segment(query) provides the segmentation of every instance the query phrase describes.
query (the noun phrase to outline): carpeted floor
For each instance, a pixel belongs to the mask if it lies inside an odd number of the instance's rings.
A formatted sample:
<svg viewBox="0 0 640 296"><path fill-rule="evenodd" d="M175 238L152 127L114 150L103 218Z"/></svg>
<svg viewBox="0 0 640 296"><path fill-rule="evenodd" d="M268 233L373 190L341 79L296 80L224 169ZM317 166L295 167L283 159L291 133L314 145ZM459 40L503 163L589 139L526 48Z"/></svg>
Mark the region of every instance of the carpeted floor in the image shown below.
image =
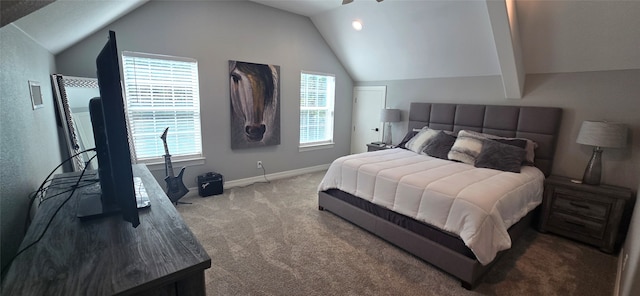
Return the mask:
<svg viewBox="0 0 640 296"><path fill-rule="evenodd" d="M206 271L207 295L478 295L612 295L616 272L617 257L603 253L594 248L552 235L529 230L495 266L474 291L465 290L456 279L342 219L328 212L318 210L316 189L325 172L321 172L244 187L227 189L222 195L206 197L185 197L181 201L193 203L177 205L179 211L212 259L212 267Z"/></svg>

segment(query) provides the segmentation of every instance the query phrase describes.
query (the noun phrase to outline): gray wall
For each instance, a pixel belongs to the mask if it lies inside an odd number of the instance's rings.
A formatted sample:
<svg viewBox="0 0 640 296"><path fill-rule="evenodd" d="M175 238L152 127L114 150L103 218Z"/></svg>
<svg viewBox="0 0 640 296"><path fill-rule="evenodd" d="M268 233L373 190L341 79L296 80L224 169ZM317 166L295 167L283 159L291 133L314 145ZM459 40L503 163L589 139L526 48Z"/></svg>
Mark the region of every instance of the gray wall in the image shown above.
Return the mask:
<svg viewBox="0 0 640 296"><path fill-rule="evenodd" d="M605 149L603 156L603 167L602 182L634 189L638 187L638 177L640 173L640 117L637 112L640 108L640 70L590 72L547 74L527 74L523 100L504 100L501 78L497 76L387 81L357 83L357 85L387 85L387 107L403 109L403 122L393 125L394 143L398 143L406 132L408 112L410 102L433 102L539 106L563 107L563 115L553 170L555 174L581 179L592 152L592 147L580 145L575 142L582 120L605 120L626 123L630 129L628 147L624 149Z"/></svg>
<svg viewBox="0 0 640 296"><path fill-rule="evenodd" d="M0 198L0 217L1 265L5 266L17 250L23 236L29 194L37 189L47 176L62 160L59 143L49 74L55 71L53 55L41 47L12 25L8 25L0 29L0 119ZM44 107L33 111L28 84L29 80L40 82L43 98Z"/></svg>
<svg viewBox="0 0 640 296"><path fill-rule="evenodd" d="M632 218L625 242L619 257L619 267L621 266L619 273L620 280L619 284L616 288L618 295L627 296L640 295L640 202L637 201L640 197L640 187L638 187L638 193Z"/></svg>
<svg viewBox="0 0 640 296"><path fill-rule="evenodd" d="M350 138L351 102L353 83L346 71L308 18L246 1L190 1L186 2L152 1L56 56L56 64L59 72L65 75L95 77L95 56L106 39L108 29L116 31L119 50L135 51L194 58L198 60L202 117L203 147L206 164L187 167L184 180L187 186L195 186L195 176L208 171L217 171L223 174L228 181L261 175L263 171L256 169L256 160L262 160L268 173L278 172L326 164L349 152ZM228 78L228 60L234 60L279 65L281 72L281 144L277 146L240 150L230 150L230 108ZM299 128L299 79L301 70L336 74L335 138L336 144L333 148L303 152L298 152ZM153 173L158 178L165 174L161 168Z"/></svg>

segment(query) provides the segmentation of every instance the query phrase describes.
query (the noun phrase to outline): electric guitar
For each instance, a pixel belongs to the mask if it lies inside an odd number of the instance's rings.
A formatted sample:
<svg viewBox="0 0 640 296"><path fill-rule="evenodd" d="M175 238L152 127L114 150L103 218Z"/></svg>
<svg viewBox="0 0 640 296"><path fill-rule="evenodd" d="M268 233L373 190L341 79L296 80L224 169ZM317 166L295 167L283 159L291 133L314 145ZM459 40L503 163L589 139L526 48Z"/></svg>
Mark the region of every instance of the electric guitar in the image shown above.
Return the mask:
<svg viewBox="0 0 640 296"><path fill-rule="evenodd" d="M174 173L171 161L171 156L169 153L168 146L166 141L166 137L169 127L167 127L161 137L163 141L165 152L164 158L165 160L165 171L166 175L165 180L167 184L167 195L172 202L175 203L181 198L189 191L184 184L182 178L186 167L182 167L177 177L174 174Z"/></svg>

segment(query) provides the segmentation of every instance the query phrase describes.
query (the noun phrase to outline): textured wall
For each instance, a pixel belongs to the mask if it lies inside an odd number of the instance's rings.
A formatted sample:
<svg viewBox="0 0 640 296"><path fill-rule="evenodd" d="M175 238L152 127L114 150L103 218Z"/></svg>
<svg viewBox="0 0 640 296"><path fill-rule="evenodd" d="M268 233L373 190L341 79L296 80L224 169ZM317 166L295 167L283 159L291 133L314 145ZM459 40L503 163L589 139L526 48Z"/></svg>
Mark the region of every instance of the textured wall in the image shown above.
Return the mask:
<svg viewBox="0 0 640 296"><path fill-rule="evenodd" d="M602 182L627 187L635 190L638 186L640 171L640 117L637 112L640 106L640 70L623 70L621 71L608 71L527 75L523 99L519 100L504 99L500 77L496 76L390 81L356 83L360 85L387 85L387 106L404 110L402 119L406 122L394 124L394 142L398 143L406 132L406 123L410 101L506 105L543 106L563 108L563 115L553 170L555 174L581 179L592 152L592 147L580 145L575 142L582 120L604 120L625 123L630 128L628 146L624 149L605 149L603 156L603 167Z"/></svg>
<svg viewBox="0 0 640 296"><path fill-rule="evenodd" d="M95 34L56 56L56 64L60 73L74 76L95 77L95 55L107 37L106 29L116 31L119 50L125 50L194 58L198 60L202 117L203 147L206 164L187 167L184 179L188 187L195 186L195 176L208 171L217 171L223 174L227 181L262 175L262 170L256 170L256 160L262 160L268 173L285 171L326 164L338 157L349 153L351 112L352 80L308 18L250 2L240 1L191 1L185 2L153 1L146 4ZM230 150L230 112L228 60L232 60L279 65L281 74L281 145L240 150ZM302 152L298 152L299 128L299 92L300 74L302 70L336 74L335 143L334 148ZM158 177L164 174L162 167L152 173Z"/></svg>
<svg viewBox="0 0 640 296"><path fill-rule="evenodd" d="M49 74L55 71L53 55L35 43L12 25L8 25L0 29L0 100L0 180L1 258L3 267L17 250L23 236L25 218L29 194L37 189L48 173L62 161L55 118L55 106L53 102ZM43 98L44 108L32 110L28 80L40 81Z"/></svg>
<svg viewBox="0 0 640 296"><path fill-rule="evenodd" d="M522 43L524 62L527 73L555 73L631 69L640 69L640 17L640 1L516 1L520 35Z"/></svg>

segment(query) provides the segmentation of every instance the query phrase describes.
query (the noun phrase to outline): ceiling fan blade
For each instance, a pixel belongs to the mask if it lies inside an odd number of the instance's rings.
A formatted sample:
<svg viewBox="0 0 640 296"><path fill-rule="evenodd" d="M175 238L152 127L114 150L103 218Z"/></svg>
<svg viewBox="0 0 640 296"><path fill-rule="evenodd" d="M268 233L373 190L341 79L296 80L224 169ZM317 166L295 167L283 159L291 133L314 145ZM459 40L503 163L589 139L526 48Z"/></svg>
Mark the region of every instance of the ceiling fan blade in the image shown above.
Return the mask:
<svg viewBox="0 0 640 296"><path fill-rule="evenodd" d="M385 0L376 0L377 2L381 2Z"/></svg>

